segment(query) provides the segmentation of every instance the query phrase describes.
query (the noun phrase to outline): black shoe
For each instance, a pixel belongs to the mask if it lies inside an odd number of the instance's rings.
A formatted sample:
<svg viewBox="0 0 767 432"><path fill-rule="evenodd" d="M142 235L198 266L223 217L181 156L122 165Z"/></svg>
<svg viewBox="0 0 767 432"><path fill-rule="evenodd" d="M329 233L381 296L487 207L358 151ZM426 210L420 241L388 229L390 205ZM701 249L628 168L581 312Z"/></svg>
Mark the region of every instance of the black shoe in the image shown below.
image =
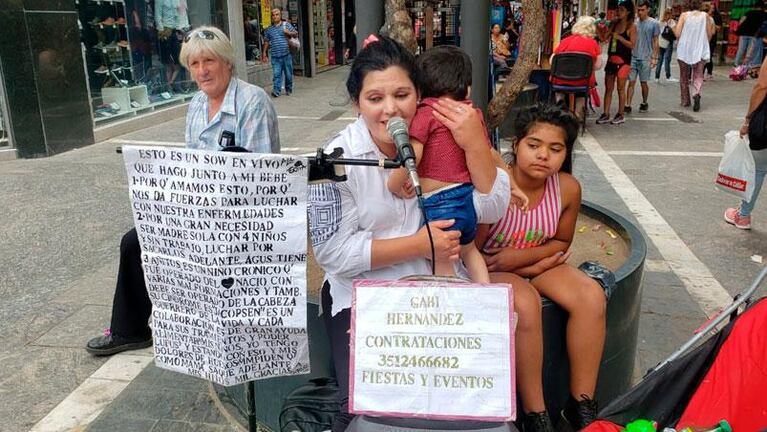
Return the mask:
<svg viewBox="0 0 767 432"><path fill-rule="evenodd" d="M645 113L648 111L649 107L648 103L641 103L639 108L639 112L641 113Z"/></svg>
<svg viewBox="0 0 767 432"><path fill-rule="evenodd" d="M555 430L546 411L541 412L532 412L525 414L522 420L522 432L554 432Z"/></svg>
<svg viewBox="0 0 767 432"><path fill-rule="evenodd" d="M580 396L581 400L577 401L571 396L569 397L564 409L561 413L562 421L566 422L572 429L577 431L582 429L597 420L597 405L596 401L583 394Z"/></svg>
<svg viewBox="0 0 767 432"><path fill-rule="evenodd" d="M275 98L279 97L279 94L274 92L275 91L271 92L271 97Z"/></svg>
<svg viewBox="0 0 767 432"><path fill-rule="evenodd" d="M292 91L286 91L285 94L286 96L290 96L292 95Z"/></svg>
<svg viewBox="0 0 767 432"><path fill-rule="evenodd" d="M693 98L694 102L693 103L693 110L694 112L698 112L700 109L700 101L701 97L700 95L697 95L693 96Z"/></svg>
<svg viewBox="0 0 767 432"><path fill-rule="evenodd" d="M143 337L123 337L113 334L101 336L91 339L87 344L85 349L91 354L97 356L106 356L125 351L146 348L152 345L153 341L151 336Z"/></svg>
<svg viewBox="0 0 767 432"><path fill-rule="evenodd" d="M624 114L630 114L632 111L632 107L630 106L625 106L624 109Z"/></svg>

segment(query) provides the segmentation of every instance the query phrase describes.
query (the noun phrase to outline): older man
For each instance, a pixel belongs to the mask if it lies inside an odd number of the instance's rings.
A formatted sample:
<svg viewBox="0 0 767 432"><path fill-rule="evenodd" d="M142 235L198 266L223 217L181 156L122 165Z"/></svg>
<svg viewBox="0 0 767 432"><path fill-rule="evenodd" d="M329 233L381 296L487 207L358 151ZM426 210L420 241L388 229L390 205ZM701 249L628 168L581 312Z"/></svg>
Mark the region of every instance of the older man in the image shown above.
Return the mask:
<svg viewBox="0 0 767 432"><path fill-rule="evenodd" d="M185 139L187 149L221 150L221 138L225 131L234 135L236 145L253 152L270 153L280 153L280 147L276 112L267 94L260 88L247 83L234 77L234 50L226 35L215 27L201 27L188 32L180 52L180 61L189 71L200 90L194 97L189 106L186 121ZM111 328L101 336L91 339L86 346L87 351L96 356L110 355L128 350L143 348L152 345L152 335L148 323L152 308L145 283L143 269L141 265L141 251L135 227L123 236L120 247L120 260L112 311Z"/></svg>
<svg viewBox="0 0 767 432"><path fill-rule="evenodd" d="M282 76L284 73L285 79L285 95L291 95L293 90L293 72L292 57L290 52L288 38L297 37L298 33L294 27L288 22L282 20L281 9L274 8L271 12L271 17L272 25L265 30L265 43L263 48L262 61L266 61L266 53L270 51L271 62L273 69L273 88L271 96L276 98L280 95L282 87Z"/></svg>

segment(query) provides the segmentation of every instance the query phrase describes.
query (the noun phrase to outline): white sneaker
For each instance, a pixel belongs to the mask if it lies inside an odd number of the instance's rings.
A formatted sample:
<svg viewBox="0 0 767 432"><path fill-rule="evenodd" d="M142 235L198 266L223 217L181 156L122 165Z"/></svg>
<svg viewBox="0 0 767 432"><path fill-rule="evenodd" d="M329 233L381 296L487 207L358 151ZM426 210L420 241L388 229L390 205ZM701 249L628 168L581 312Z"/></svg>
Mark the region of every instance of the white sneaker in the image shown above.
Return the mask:
<svg viewBox="0 0 767 432"><path fill-rule="evenodd" d="M654 80L656 84L660 84L660 78L655 78L655 80Z"/></svg>
<svg viewBox="0 0 767 432"><path fill-rule="evenodd" d="M672 77L667 79L667 82L679 82L679 80L675 78Z"/></svg>

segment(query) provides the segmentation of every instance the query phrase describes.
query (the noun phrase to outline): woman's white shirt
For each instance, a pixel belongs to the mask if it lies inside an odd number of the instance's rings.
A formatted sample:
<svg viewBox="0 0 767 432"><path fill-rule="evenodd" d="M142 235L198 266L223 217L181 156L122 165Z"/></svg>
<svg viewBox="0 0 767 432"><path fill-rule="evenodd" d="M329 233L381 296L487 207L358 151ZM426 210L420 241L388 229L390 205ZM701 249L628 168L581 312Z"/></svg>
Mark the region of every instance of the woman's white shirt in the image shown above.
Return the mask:
<svg viewBox="0 0 767 432"><path fill-rule="evenodd" d="M677 58L689 65L693 65L701 61L708 61L710 57L709 39L707 33L706 27L711 18L707 13L700 11L689 11L684 13L685 17L685 22L678 40L677 47Z"/></svg>
<svg viewBox="0 0 767 432"><path fill-rule="evenodd" d="M326 280L330 283L333 302L331 314L335 314L351 306L351 288L353 279L379 279L394 280L410 275L422 275L432 273L427 259L415 259L373 270L371 266L372 240L397 238L415 234L422 225L422 216L416 199L402 200L388 191L387 182L392 170L367 166L345 166L347 181L312 185L309 192L309 215L310 231L316 260L326 273ZM336 136L326 147L326 152L331 152L338 147L343 149L343 157L374 160L385 158L373 141L363 119L359 118ZM475 191L474 201L481 223L492 223L500 219L509 203L510 191L508 175L499 169L492 191L488 194L480 194Z"/></svg>

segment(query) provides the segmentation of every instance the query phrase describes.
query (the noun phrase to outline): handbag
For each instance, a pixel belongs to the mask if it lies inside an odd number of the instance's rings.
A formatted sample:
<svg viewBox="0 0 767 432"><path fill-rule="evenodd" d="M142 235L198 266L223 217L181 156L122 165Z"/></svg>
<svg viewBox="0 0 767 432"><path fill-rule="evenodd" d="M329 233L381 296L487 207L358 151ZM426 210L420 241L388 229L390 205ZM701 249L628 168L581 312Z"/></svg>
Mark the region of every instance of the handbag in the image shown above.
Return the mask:
<svg viewBox="0 0 767 432"><path fill-rule="evenodd" d="M749 148L752 150L762 150L767 149L767 98L765 98L756 110L752 112L748 125Z"/></svg>
<svg viewBox="0 0 767 432"><path fill-rule="evenodd" d="M297 36L295 37L288 37L287 40L289 49L291 53L292 54L296 54L300 51L301 45L301 43ZM283 23L283 27L285 28L287 24L288 23Z"/></svg>
<svg viewBox="0 0 767 432"><path fill-rule="evenodd" d="M755 162L746 137L741 137L739 131L729 131L725 136L724 153L718 169L718 173L715 181L718 188L728 193L735 195L745 201L750 201L754 191L755 171Z"/></svg>
<svg viewBox="0 0 767 432"><path fill-rule="evenodd" d="M677 39L672 29L667 25L666 25L661 33L661 37L662 37L669 42L673 42Z"/></svg>

